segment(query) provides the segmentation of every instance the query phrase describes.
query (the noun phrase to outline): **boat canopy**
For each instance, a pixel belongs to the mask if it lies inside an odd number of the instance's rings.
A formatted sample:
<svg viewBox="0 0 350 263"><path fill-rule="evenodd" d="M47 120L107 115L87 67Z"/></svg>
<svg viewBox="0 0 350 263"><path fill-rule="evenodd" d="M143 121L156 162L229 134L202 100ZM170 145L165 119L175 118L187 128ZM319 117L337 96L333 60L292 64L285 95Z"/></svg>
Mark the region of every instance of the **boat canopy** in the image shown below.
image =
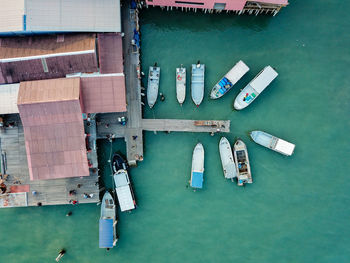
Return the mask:
<svg viewBox="0 0 350 263"><path fill-rule="evenodd" d="M244 75L249 71L249 67L242 61L240 60L225 76L233 85L240 80L243 76Z"/></svg>
<svg viewBox="0 0 350 263"><path fill-rule="evenodd" d="M275 149L275 150L283 153L287 155L292 155L295 147L295 145L284 140L280 139L279 138L276 144Z"/></svg>
<svg viewBox="0 0 350 263"><path fill-rule="evenodd" d="M114 175L114 178L116 187L119 187L129 185L130 182L129 181L127 174L124 172L120 172L122 173L118 173Z"/></svg>
<svg viewBox="0 0 350 263"><path fill-rule="evenodd" d="M260 93L275 79L278 75L278 73L270 66L268 66L264 68L264 69L257 77L250 82L250 86L256 91L259 93Z"/></svg>
<svg viewBox="0 0 350 263"><path fill-rule="evenodd" d="M198 188L202 188L203 186L203 172L192 172L191 187Z"/></svg>
<svg viewBox="0 0 350 263"><path fill-rule="evenodd" d="M114 238L113 219L100 219L99 222L99 247L102 248L113 248Z"/></svg>

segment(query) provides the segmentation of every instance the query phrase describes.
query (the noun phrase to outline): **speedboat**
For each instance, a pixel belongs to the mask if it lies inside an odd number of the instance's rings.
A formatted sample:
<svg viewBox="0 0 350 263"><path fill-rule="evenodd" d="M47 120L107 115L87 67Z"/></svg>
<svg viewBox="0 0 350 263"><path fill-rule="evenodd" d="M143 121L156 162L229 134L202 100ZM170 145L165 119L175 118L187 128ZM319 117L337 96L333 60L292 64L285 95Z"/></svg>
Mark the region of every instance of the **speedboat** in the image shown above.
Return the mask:
<svg viewBox="0 0 350 263"><path fill-rule="evenodd" d="M176 91L177 99L181 106L182 106L183 103L185 99L186 93L186 68L184 68L181 64L181 66L180 68L176 68Z"/></svg>
<svg viewBox="0 0 350 263"><path fill-rule="evenodd" d="M224 137L223 136L220 140L219 145L220 158L221 158L222 165L225 178L233 180L233 178L235 178L237 174L236 172L236 168L232 151L229 141Z"/></svg>
<svg viewBox="0 0 350 263"><path fill-rule="evenodd" d="M202 144L198 143L195 147L193 152L192 161L191 178L190 182L190 186L193 188L202 188L203 186L204 163L204 148Z"/></svg>

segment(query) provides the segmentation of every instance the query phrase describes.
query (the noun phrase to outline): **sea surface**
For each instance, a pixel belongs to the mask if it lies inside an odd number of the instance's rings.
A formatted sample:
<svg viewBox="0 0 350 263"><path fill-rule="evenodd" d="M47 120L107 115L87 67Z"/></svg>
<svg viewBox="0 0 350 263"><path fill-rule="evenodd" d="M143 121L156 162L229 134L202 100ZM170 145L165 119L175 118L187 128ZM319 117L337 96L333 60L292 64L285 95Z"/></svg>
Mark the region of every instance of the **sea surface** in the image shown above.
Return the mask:
<svg viewBox="0 0 350 263"><path fill-rule="evenodd" d="M161 69L160 91L166 96L165 102L158 101L153 111L145 107L144 114L145 118L212 119L231 120L231 132L225 135L232 144L238 136L247 144L254 183L243 188L224 178L218 151L218 143L222 134L175 133L145 132L144 161L130 171L139 208L131 213L119 213L118 233L120 238L116 248L109 251L98 248L98 222L101 206L93 205L38 207L0 210L0 263L33 262L53 262L59 250L64 247L68 251L60 262L174 262L309 263L345 263L350 262L350 182L349 177L350 85L349 70L350 64L349 1L311 0L294 0L275 17L265 16L242 16L162 11L156 7L141 11L142 67L147 76L148 67L157 62ZM197 109L191 100L189 84L186 101L181 108L175 99L175 68L183 64L190 70L190 65L199 60L206 65L205 86L205 99ZM238 112L232 110L232 103L239 91L266 65L272 65L280 75L247 109ZM251 69L223 99L212 101L208 96L212 87L238 60L243 60ZM257 128L297 144L293 157L286 157L255 144L249 138L248 133ZM205 149L205 175L204 188L195 192L189 187L192 151L197 142L202 142ZM106 141L99 142L100 171L108 189L112 187L110 165L108 161L111 150L125 152L125 142L117 139L112 145ZM74 212L70 218L64 215L70 210Z"/></svg>

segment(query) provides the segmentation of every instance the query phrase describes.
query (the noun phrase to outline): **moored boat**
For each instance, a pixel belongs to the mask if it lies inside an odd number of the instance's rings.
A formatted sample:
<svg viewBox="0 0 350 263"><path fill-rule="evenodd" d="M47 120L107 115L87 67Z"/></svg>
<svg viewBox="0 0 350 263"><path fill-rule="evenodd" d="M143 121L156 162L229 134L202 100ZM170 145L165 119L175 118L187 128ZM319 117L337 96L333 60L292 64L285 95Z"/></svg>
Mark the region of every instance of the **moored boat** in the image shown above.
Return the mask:
<svg viewBox="0 0 350 263"><path fill-rule="evenodd" d="M265 132L261 131L251 131L250 135L254 142L263 146L270 149L287 156L291 156L293 154L295 147L295 145L287 141L281 139Z"/></svg>
<svg viewBox="0 0 350 263"><path fill-rule="evenodd" d="M128 163L127 162L120 154L116 153L113 156L112 161L112 165L113 173L115 173L119 170L124 169L125 171L128 167Z"/></svg>
<svg viewBox="0 0 350 263"><path fill-rule="evenodd" d="M106 191L103 197L101 205L101 214L99 222L99 247L102 248L113 248L118 240L116 234L116 226L117 222L116 217L116 209L114 200L111 194L107 191Z"/></svg>
<svg viewBox="0 0 350 263"><path fill-rule="evenodd" d="M249 159L248 154L247 148L245 144L242 140L239 139L235 142L233 151L234 155L235 162L237 174L237 185L242 186L247 183L253 183L252 178Z"/></svg>
<svg viewBox="0 0 350 263"><path fill-rule="evenodd" d="M219 81L213 88L211 91L210 98L213 99L217 99L221 97L227 93L249 70L249 67L242 61L240 59L240 61L236 63L234 67L222 78Z"/></svg>
<svg viewBox="0 0 350 263"><path fill-rule="evenodd" d="M199 60L197 64L192 64L192 68L191 87L191 94L193 102L198 106L200 105L204 97L204 80L205 70L205 66L204 64L200 64Z"/></svg>
<svg viewBox="0 0 350 263"><path fill-rule="evenodd" d="M136 208L136 203L134 195L132 189L129 177L127 170L123 170L116 171L118 172L113 175L114 179L115 187L119 205L122 212L132 210Z"/></svg>
<svg viewBox="0 0 350 263"><path fill-rule="evenodd" d="M185 99L186 95L186 68L184 68L181 64L181 66L180 68L176 68L176 93L178 102L182 105Z"/></svg>
<svg viewBox="0 0 350 263"><path fill-rule="evenodd" d="M193 152L192 159L191 178L190 182L190 186L193 188L202 188L203 186L204 163L204 148L202 144L198 143L195 147Z"/></svg>
<svg viewBox="0 0 350 263"><path fill-rule="evenodd" d="M278 75L278 74L271 66L267 66L238 94L234 102L234 107L236 110L240 110L245 108L251 104L262 92Z"/></svg>
<svg viewBox="0 0 350 263"><path fill-rule="evenodd" d="M219 144L219 148L220 156L222 164L224 175L226 179L230 179L232 180L236 177L237 173L236 172L236 168L232 151L230 144L226 137L222 137L220 140Z"/></svg>
<svg viewBox="0 0 350 263"><path fill-rule="evenodd" d="M152 108L156 102L158 97L159 86L160 74L160 68L159 66L158 68L156 63L154 66L149 67L148 87L147 88L147 99L149 107Z"/></svg>

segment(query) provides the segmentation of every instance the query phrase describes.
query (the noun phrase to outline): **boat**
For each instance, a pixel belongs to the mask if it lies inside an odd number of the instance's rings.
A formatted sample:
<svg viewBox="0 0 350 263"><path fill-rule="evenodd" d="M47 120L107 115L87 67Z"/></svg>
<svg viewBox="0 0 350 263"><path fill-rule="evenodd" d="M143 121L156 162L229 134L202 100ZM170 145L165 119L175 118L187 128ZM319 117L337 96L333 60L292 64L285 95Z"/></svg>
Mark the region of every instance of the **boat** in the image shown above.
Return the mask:
<svg viewBox="0 0 350 263"><path fill-rule="evenodd" d="M136 203L132 189L127 170L122 169L117 171L118 172L114 174L114 180L117 198L118 198L119 205L122 212L132 210L136 208Z"/></svg>
<svg viewBox="0 0 350 263"><path fill-rule="evenodd" d="M233 151L234 155L235 162L237 175L237 185L242 186L247 183L253 183L252 178L249 160L247 148L245 144L242 140L239 139L235 142Z"/></svg>
<svg viewBox="0 0 350 263"><path fill-rule="evenodd" d="M128 166L128 164L127 162L120 154L116 153L113 156L112 161L112 165L113 173L116 173L117 171L122 169L127 170Z"/></svg>
<svg viewBox="0 0 350 263"><path fill-rule="evenodd" d="M177 99L181 106L182 106L186 96L186 68L184 68L181 64L181 66L180 68L176 68L176 91Z"/></svg>
<svg viewBox="0 0 350 263"><path fill-rule="evenodd" d="M251 104L262 92L278 75L278 74L271 66L267 66L238 94L234 102L234 107L236 110L240 110L245 108Z"/></svg>
<svg viewBox="0 0 350 263"><path fill-rule="evenodd" d="M193 102L198 106L200 105L203 99L204 95L204 82L205 66L204 64L200 64L199 60L197 64L192 64L192 69L191 88L191 93Z"/></svg>
<svg viewBox="0 0 350 263"><path fill-rule="evenodd" d="M221 97L227 93L249 70L249 67L242 61L240 60L224 77L220 79L218 83L216 83L216 84L211 91L210 98L213 99L217 99Z"/></svg>
<svg viewBox="0 0 350 263"><path fill-rule="evenodd" d="M206 120L203 120L199 121L194 121L194 125L197 126L203 126L215 128L225 128L224 121L220 121Z"/></svg>
<svg viewBox="0 0 350 263"><path fill-rule="evenodd" d="M156 102L157 100L159 87L160 73L160 67L157 67L157 66L156 62L155 65L150 67L149 68L148 88L147 89L147 99L149 107L152 108Z"/></svg>
<svg viewBox="0 0 350 263"><path fill-rule="evenodd" d="M224 174L224 178L233 180L236 176L237 175L236 168L232 151L230 144L226 137L222 137L220 140L219 144L219 148L220 156L222 164Z"/></svg>
<svg viewBox="0 0 350 263"><path fill-rule="evenodd" d="M107 191L106 191L103 197L101 205L101 214L99 222L99 247L102 248L108 248L106 249L112 248L115 246L118 240L116 234L116 226L117 222L116 217L116 212L115 203L113 198L111 194Z"/></svg>
<svg viewBox="0 0 350 263"><path fill-rule="evenodd" d="M270 149L287 156L291 156L293 154L295 147L295 145L287 141L281 139L265 132L261 131L251 131L250 135L254 142L263 146Z"/></svg>
<svg viewBox="0 0 350 263"><path fill-rule="evenodd" d="M195 147L193 152L192 161L191 178L190 182L190 186L193 188L200 188L200 190L203 186L204 163L204 148L202 144L198 143Z"/></svg>

